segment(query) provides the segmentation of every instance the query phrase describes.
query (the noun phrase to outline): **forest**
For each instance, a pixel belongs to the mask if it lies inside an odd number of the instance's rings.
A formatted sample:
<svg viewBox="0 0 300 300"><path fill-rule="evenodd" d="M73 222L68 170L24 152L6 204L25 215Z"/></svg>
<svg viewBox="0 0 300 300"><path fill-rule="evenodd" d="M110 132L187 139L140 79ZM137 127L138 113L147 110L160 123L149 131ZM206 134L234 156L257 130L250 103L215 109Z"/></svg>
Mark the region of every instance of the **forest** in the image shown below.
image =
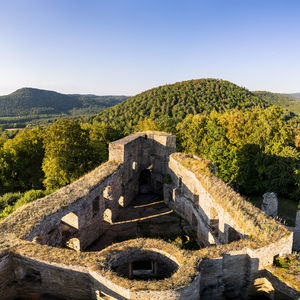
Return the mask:
<svg viewBox="0 0 300 300"><path fill-rule="evenodd" d="M266 99L226 81L210 79L202 79L183 82L152 89L105 110L95 116L79 120L61 119L48 126L29 128L22 130L14 137L8 137L4 135L0 138L0 196L0 219L4 218L20 206L52 192L61 187L68 184L108 159L108 143L133 132L148 130L163 130L177 135L177 151L197 154L214 162L216 175L247 197L259 196L268 191L276 192L280 196L298 201L300 192L300 151L299 116L273 104Z"/></svg>
<svg viewBox="0 0 300 300"><path fill-rule="evenodd" d="M9 128L23 128L27 126L38 125L48 123L52 123L63 116L68 117L80 116L88 114L94 114L99 112L104 109L117 104L129 98L125 96L101 96L91 95L69 94L63 94L52 91L30 88L23 88L5 96L0 96L0 128L4 129Z"/></svg>

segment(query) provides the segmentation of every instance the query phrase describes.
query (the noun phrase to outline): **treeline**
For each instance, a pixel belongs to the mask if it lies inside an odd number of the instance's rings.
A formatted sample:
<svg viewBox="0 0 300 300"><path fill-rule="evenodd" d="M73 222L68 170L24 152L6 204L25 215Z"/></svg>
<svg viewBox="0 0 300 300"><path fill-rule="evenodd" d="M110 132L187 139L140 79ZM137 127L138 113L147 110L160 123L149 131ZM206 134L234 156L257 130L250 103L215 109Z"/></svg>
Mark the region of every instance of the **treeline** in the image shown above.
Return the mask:
<svg viewBox="0 0 300 300"><path fill-rule="evenodd" d="M178 150L197 154L214 162L217 176L233 186L242 193L248 195L261 194L268 191L273 191L281 195L296 199L300 192L300 178L299 151L295 145L296 133L285 119L285 113L281 108L273 106L265 109L257 107L246 111L233 110L222 113L214 111L207 115L200 114L189 115L181 122L174 124L173 129L177 136ZM14 138L6 140L0 140L0 181L1 193L24 191L32 189L43 189L52 190L68 184L106 160L108 156L108 143L127 134L122 127L109 123L94 121L93 124L61 119L46 129L37 128L20 131ZM130 132L148 130L168 130L166 123L158 120L145 119L130 128Z"/></svg>
<svg viewBox="0 0 300 300"><path fill-rule="evenodd" d="M300 191L300 152L295 146L295 139L296 131L284 119L286 114L281 108L273 106L265 109L255 108L244 112L236 110L223 113L212 112L209 116L197 115L188 115L184 121L177 126L177 136L181 150L197 154L214 162L217 176L234 186L240 192L247 195L261 195L266 192L275 192L279 195L299 200Z"/></svg>
<svg viewBox="0 0 300 300"><path fill-rule="evenodd" d="M2 202L7 204L5 215L14 210L19 204L33 200L39 192L33 191L27 195L25 200L21 200L27 190L38 190L47 193L68 184L107 160L109 143L135 131L160 130L177 134L177 150L197 154L214 162L217 175L240 192L248 196L259 195L268 191L274 191L279 195L299 200L300 190L300 173L299 158L300 136L299 132L300 124L299 117L295 117L284 109L269 105L272 97L268 93L264 99L257 95L226 81L211 79L199 79L164 86L141 93L116 106L109 108L92 118L79 120L60 119L50 126L21 130L17 133L5 131L0 138L0 194L4 197ZM22 193L18 199L12 195L17 192ZM5 197L4 193L13 193Z"/></svg>

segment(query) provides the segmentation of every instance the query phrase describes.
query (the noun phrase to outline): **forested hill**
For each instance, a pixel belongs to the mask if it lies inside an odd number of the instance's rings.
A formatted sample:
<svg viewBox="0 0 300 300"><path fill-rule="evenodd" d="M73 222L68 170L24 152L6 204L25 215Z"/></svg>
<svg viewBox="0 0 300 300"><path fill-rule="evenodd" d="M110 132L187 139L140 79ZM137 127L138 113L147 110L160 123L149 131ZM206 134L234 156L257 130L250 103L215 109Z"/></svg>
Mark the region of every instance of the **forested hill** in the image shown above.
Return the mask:
<svg viewBox="0 0 300 300"><path fill-rule="evenodd" d="M296 114L300 115L300 103L299 99L298 102L296 99L297 95L299 95L300 97L300 94L287 94L274 93L265 91L254 91L253 93L271 104L281 106Z"/></svg>
<svg viewBox="0 0 300 300"><path fill-rule="evenodd" d="M108 107L115 105L128 98L125 96L106 96L84 95L71 95L63 94L52 91L43 90L31 88L23 88L5 96L0 96L0 117L13 117L18 116L39 115L44 114L48 115L55 114L73 114L96 113Z"/></svg>
<svg viewBox="0 0 300 300"><path fill-rule="evenodd" d="M215 110L220 112L234 108L245 110L244 109L255 106L267 106L266 102L256 95L247 90L227 81L212 79L200 79L198 80L190 80L162 86L148 90L128 99L124 102L100 112L95 118L96 120L111 121L119 123L123 126L127 127L135 124L139 121L148 118L155 120L160 119L170 119L180 121L188 114L194 114L208 112Z"/></svg>

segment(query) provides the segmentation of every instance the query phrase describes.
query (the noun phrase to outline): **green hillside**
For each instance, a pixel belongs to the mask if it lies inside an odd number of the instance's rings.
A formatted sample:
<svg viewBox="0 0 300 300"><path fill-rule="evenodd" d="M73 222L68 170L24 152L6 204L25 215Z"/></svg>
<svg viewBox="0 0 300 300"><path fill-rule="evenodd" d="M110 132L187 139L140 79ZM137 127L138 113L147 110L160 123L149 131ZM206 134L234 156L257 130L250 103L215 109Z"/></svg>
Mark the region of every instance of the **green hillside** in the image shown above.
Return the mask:
<svg viewBox="0 0 300 300"><path fill-rule="evenodd" d="M0 96L0 129L11 128L22 128L28 125L32 126L47 123L51 123L62 116L72 118L76 116L80 116L90 114L95 114L106 108L113 106L129 98L125 96L104 96L72 94L68 95L59 93L52 91L43 90L31 88L23 88L5 96Z"/></svg>
<svg viewBox="0 0 300 300"><path fill-rule="evenodd" d="M151 89L128 99L124 102L100 112L95 118L97 120L108 121L117 123L127 128L138 123L138 121L148 118L155 120L170 119L174 122L182 121L187 114L208 113L214 110L221 112L230 109L235 108L243 110L255 106L267 106L267 103L259 97L246 89L240 87L228 81L213 79L199 79L180 82L173 84L166 85Z"/></svg>
<svg viewBox="0 0 300 300"><path fill-rule="evenodd" d="M292 97L292 95L298 95L296 94L283 94L275 93L264 91L254 91L253 93L271 104L278 105L283 107L296 114L300 115L300 101L294 100L296 99L295 97L297 96Z"/></svg>
<svg viewBox="0 0 300 300"><path fill-rule="evenodd" d="M106 96L84 95L68 95L59 93L52 91L43 90L31 88L23 88L5 96L0 96L0 117L9 117L47 114L74 114L73 110L77 111L80 110L84 111L92 108L99 111L116 104L128 98L124 96Z"/></svg>

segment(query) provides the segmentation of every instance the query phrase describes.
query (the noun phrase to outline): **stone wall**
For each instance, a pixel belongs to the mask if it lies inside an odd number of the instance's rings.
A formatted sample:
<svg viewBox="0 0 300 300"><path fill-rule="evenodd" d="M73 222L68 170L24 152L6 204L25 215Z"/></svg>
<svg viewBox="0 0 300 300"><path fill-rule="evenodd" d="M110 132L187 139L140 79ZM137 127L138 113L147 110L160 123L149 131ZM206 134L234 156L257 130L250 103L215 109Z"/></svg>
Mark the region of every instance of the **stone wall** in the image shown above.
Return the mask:
<svg viewBox="0 0 300 300"><path fill-rule="evenodd" d="M89 275L83 268L73 267L47 263L23 257L16 257L13 258L14 278L14 284L13 288L17 293L26 299L40 299L40 297L48 295L65 298L66 299L91 299L92 292L90 288Z"/></svg>
<svg viewBox="0 0 300 300"><path fill-rule="evenodd" d="M236 251L225 254L221 257L213 259L206 259L201 262L200 269L201 274L206 274L202 276L200 285L201 287L200 295L202 300L217 299L245 299L247 294L247 288L251 280L250 272L251 268L251 262L248 255L246 253L246 249L241 251Z"/></svg>
<svg viewBox="0 0 300 300"><path fill-rule="evenodd" d="M158 135L152 132L141 134L135 134L110 144L109 148L111 161L118 160L119 169L112 168L111 174L108 170L105 178L99 177L99 182L97 182L97 177L93 179L93 185L84 188L81 179L64 188L58 192L45 198L52 202L53 197L59 198L63 189L65 198L70 193L70 198L74 198L67 206L63 206L54 213L47 216L33 229L27 237L28 240L57 247L68 247L77 250L83 250L97 239L116 219L121 208L128 205L135 197L139 190L139 179L143 170L148 169L151 175L151 185L153 190L157 192L161 192L169 155L175 151L175 137L167 134ZM87 190L83 193L77 193L83 188ZM88 177L98 173L94 171ZM74 191L78 196L71 195ZM99 170L104 167L100 166Z"/></svg>
<svg viewBox="0 0 300 300"><path fill-rule="evenodd" d="M12 287L12 282L14 281L13 272L13 266L12 262L11 255L7 254L0 257L0 299L6 300L7 299L13 299L17 294L16 290Z"/></svg>
<svg viewBox="0 0 300 300"><path fill-rule="evenodd" d="M147 132L143 133L133 134L117 141L110 143L109 148L109 160L116 160L122 163L124 172L123 175L123 184L125 188L124 199L124 206L127 206L139 191L139 179L141 174L144 170L148 169L151 175L151 186L152 190L158 193L162 193L162 189L168 161L169 155L176 151L176 141L175 137L169 134L165 134L152 132Z"/></svg>
<svg viewBox="0 0 300 300"><path fill-rule="evenodd" d="M262 204L261 209L266 212L267 215L272 217L274 218L277 216L278 212L278 200L277 195L273 192L269 193L265 193L263 196L263 200Z"/></svg>
<svg viewBox="0 0 300 300"><path fill-rule="evenodd" d="M294 234L293 250L296 251L300 251L300 210L298 210L296 216L295 227L293 228Z"/></svg>
<svg viewBox="0 0 300 300"><path fill-rule="evenodd" d="M177 213L190 222L191 225L193 226L197 233L199 244L203 244L206 246L217 244L217 245L231 242L247 236L243 228L240 228L225 210L219 205L202 185L196 177L195 174L183 166L171 156L169 160L168 168L169 168L168 172L171 177L172 184L165 184L164 198L167 205L174 209Z"/></svg>
<svg viewBox="0 0 300 300"><path fill-rule="evenodd" d="M141 299L145 300L180 299L192 300L199 299L200 291L200 274L196 276L194 280L191 285L186 286L179 289L161 290L137 290L133 287L133 289L125 288L112 282L106 278L99 274L95 272L91 272L91 276L93 277L93 286L94 294L100 296L99 295L112 297L112 299L116 299L120 300L131 299L139 300Z"/></svg>
<svg viewBox="0 0 300 300"><path fill-rule="evenodd" d="M164 185L164 202L190 223L197 232L198 244L206 246L227 244L247 237L249 233L242 227L240 227L230 215L209 192L198 179L195 174L180 163L171 155L169 161L168 167L169 167L168 173L171 178L170 182ZM266 266L272 264L275 256L279 254L286 254L291 253L293 238L293 234L289 233L286 237L270 243L266 246L252 250L247 247L239 251L229 251L221 256L216 258L203 260L200 267L200 272L206 275L201 278L201 299L224 299L224 297L229 297L246 298L248 286L253 281L257 273ZM194 155L193 159L198 159Z"/></svg>
<svg viewBox="0 0 300 300"><path fill-rule="evenodd" d="M11 299L21 294L29 299L38 299L43 293L69 299L100 299L108 295L116 299L200 299L221 299L233 297L241 299L246 297L248 285L252 282L258 272L268 265L272 264L275 255L291 252L293 237L291 233L280 225L254 210L253 217L267 222L266 228L273 234L277 228L280 235L264 244L251 247L251 232L237 218L233 218L229 208L224 208L209 189L200 181L196 173L182 164L171 155L176 149L176 139L173 135L156 132L146 132L131 135L109 145L109 161L70 185L44 198L22 207L0 224L0 299ZM104 273L96 270L100 262L99 258L102 252L83 255L81 251L102 235L117 218L119 210L128 205L143 188L141 181L143 174L149 175L149 184L153 192L163 193L165 203L183 218L188 221L196 232L199 245L206 246L218 246L206 249L208 253L215 251L219 254L202 256L204 252L180 251L181 255L199 255L202 260L193 281L184 283L179 288L167 282L149 283L153 288L138 288L131 282L128 286L123 286ZM9 233L12 237L10 251L4 250L2 238ZM217 187L226 189L223 183ZM60 248L70 248L78 251L73 251ZM194 161L201 160L193 156ZM239 240L246 243L240 245Z"/></svg>
<svg viewBox="0 0 300 300"><path fill-rule="evenodd" d="M120 168L90 190L85 196L80 198L68 206L45 218L42 223L31 232L28 239L43 244L59 247L63 247L67 246L76 250L83 250L99 237L105 230L108 222L110 223L117 217L119 208L119 199L123 196L122 181L122 175L123 169ZM71 189L76 187L76 183L74 183Z"/></svg>
<svg viewBox="0 0 300 300"><path fill-rule="evenodd" d="M281 294L281 298L282 300L284 296L286 297L283 299L296 299L298 300L300 297L300 291L297 291L281 280L278 277L268 270L263 270L260 274L260 276L262 276L266 278L270 281L272 285L275 290L275 295L277 290ZM276 300L276 295L275 298Z"/></svg>

